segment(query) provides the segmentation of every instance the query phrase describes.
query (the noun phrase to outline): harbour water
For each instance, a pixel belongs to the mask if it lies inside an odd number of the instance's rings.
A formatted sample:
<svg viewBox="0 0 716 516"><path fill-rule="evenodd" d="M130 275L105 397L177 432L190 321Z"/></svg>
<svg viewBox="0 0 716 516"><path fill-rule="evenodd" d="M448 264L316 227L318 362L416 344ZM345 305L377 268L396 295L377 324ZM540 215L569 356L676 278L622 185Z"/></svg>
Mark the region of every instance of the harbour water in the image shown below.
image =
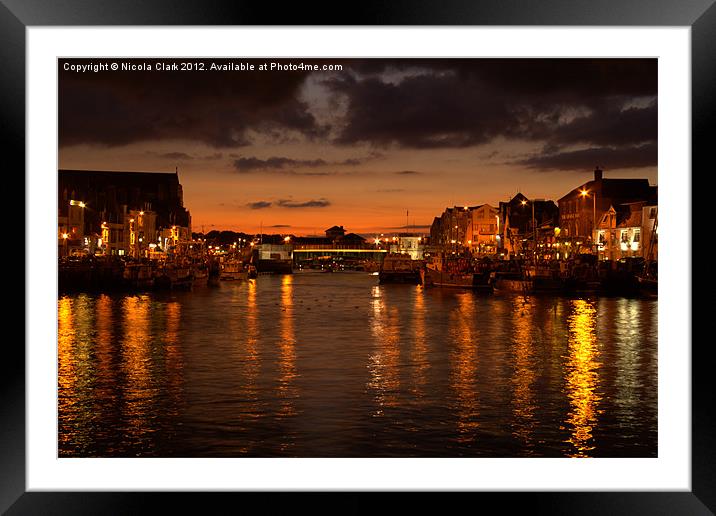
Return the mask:
<svg viewBox="0 0 716 516"><path fill-rule="evenodd" d="M197 286L191 291L171 291L140 294L75 294L58 299L58 445L60 457L463 457L653 457L657 455L657 300L610 298L525 297L405 285L378 285L378 276L364 273L305 273Z"/></svg>

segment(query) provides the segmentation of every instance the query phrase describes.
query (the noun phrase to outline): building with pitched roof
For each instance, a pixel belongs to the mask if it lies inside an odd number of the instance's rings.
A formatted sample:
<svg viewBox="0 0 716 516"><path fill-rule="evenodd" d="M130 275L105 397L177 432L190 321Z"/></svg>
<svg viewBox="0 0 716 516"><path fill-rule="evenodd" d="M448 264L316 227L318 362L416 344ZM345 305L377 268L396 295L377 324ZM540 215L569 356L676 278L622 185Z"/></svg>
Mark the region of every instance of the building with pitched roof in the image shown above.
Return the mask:
<svg viewBox="0 0 716 516"><path fill-rule="evenodd" d="M598 166L594 172L594 179L575 188L558 200L559 212L559 225L562 237L573 239L584 239L592 241L594 229L611 207L615 207L627 203L647 201L653 204L657 204L657 187L650 185L647 179L604 178L602 170Z"/></svg>

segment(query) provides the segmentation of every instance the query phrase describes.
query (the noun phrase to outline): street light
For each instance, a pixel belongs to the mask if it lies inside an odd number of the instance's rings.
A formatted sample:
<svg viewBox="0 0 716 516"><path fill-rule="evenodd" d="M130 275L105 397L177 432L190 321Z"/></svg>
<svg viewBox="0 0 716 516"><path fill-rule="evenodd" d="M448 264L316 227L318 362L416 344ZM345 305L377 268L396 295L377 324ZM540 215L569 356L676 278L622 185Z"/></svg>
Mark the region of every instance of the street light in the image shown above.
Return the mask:
<svg viewBox="0 0 716 516"><path fill-rule="evenodd" d="M596 190L592 196L593 200L593 204L592 237L592 241L596 246L595 242L594 233L596 229ZM589 190L583 188L580 192L581 198L586 198L589 194Z"/></svg>
<svg viewBox="0 0 716 516"><path fill-rule="evenodd" d="M533 254L533 259L536 266L537 242L537 234L535 216L535 203L538 201L544 201L544 199L540 199L524 200L521 201L521 205L524 206L529 202L532 207L532 217L533 239L533 247L534 245Z"/></svg>

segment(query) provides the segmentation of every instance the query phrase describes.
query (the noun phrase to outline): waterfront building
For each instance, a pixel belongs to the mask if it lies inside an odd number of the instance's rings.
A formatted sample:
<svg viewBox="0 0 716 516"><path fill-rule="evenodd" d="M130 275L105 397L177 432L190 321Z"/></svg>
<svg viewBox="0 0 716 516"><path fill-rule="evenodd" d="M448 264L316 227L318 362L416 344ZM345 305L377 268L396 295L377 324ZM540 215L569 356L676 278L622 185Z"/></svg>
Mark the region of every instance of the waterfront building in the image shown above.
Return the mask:
<svg viewBox="0 0 716 516"><path fill-rule="evenodd" d="M422 236L414 234L405 233L397 235L390 241L389 250L392 253L396 253L409 255L414 260L422 260L424 257L424 240Z"/></svg>
<svg viewBox="0 0 716 516"><path fill-rule="evenodd" d="M334 239L334 242L339 243L343 245L358 246L362 246L366 244L366 239L358 234L353 233L349 233L342 236L340 236Z"/></svg>
<svg viewBox="0 0 716 516"><path fill-rule="evenodd" d="M638 257L656 261L658 252L656 237L658 229L657 222L657 206L648 204L645 200L640 202L624 203L616 206L611 205L598 222L593 235L599 258L603 260L615 260Z"/></svg>
<svg viewBox="0 0 716 516"><path fill-rule="evenodd" d="M69 199L64 206L60 208L58 214L58 255L61 257L71 255L83 249L85 245L89 245L89 241L85 235L85 225L84 221L85 207L85 203L73 199Z"/></svg>
<svg viewBox="0 0 716 516"><path fill-rule="evenodd" d="M512 255L526 253L535 246L534 241L537 237L537 243L543 245L550 243L553 238L559 223L559 208L552 200L536 199L530 199L520 192L508 201L499 203L499 217L501 224L500 234L505 252Z"/></svg>
<svg viewBox="0 0 716 516"><path fill-rule="evenodd" d="M150 244L158 244L157 238L158 234L156 227L156 213L152 211L136 210L130 210L125 218L128 237L129 255L133 257L149 257Z"/></svg>
<svg viewBox="0 0 716 516"><path fill-rule="evenodd" d="M191 240L191 215L183 205L183 192L177 171L172 173L152 172L133 172L78 170L58 170L58 242L67 248L77 245L83 252L93 254L146 256L152 244L161 248L165 237L176 241L173 235L178 235L179 240ZM75 239L74 235L80 235L80 240Z"/></svg>
<svg viewBox="0 0 716 516"><path fill-rule="evenodd" d="M341 226L333 226L325 231L326 237L335 240L338 238L343 237L345 234L345 229Z"/></svg>
<svg viewBox="0 0 716 516"><path fill-rule="evenodd" d="M436 248L449 249L457 250L460 242L466 242L470 238L466 238L469 221L469 207L467 206L461 208L456 206L451 208L447 208L439 217L435 217L430 230L431 241Z"/></svg>
<svg viewBox="0 0 716 516"><path fill-rule="evenodd" d="M100 233L101 237L98 239L96 249L100 254L125 256L129 254L129 247L128 242L125 238L126 232L125 228L126 220L126 214L122 214L118 221L107 220L102 222L100 228Z"/></svg>
<svg viewBox="0 0 716 516"><path fill-rule="evenodd" d="M602 220L610 207L615 207L627 203L646 201L656 205L657 187L649 185L649 181L645 179L604 178L602 170L597 167L594 172L594 179L575 188L558 200L559 210L559 225L562 237L571 240L583 240L593 242L593 231L598 223Z"/></svg>
<svg viewBox="0 0 716 516"><path fill-rule="evenodd" d="M468 210L470 215L468 219L467 238L466 246L474 253L481 254L496 254L501 245L500 226L500 222L498 209L487 204L483 204L472 208Z"/></svg>
<svg viewBox="0 0 716 516"><path fill-rule="evenodd" d="M447 208L440 217L435 217L430 232L430 241L434 247L446 250L456 250L467 249L476 254L495 254L501 246L499 210L487 204Z"/></svg>

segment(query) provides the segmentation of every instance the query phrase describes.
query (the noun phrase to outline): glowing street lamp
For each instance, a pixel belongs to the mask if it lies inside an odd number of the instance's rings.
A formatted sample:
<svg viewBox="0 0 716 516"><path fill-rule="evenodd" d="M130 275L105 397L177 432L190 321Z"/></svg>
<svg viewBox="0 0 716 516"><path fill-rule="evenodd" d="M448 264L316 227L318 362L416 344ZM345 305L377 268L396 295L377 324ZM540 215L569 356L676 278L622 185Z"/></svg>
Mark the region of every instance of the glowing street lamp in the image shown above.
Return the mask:
<svg viewBox="0 0 716 516"><path fill-rule="evenodd" d="M594 232L596 229L596 191L592 194L593 202L593 211L592 238L594 242ZM580 192L581 197L584 199L589 195L589 190L583 188Z"/></svg>

